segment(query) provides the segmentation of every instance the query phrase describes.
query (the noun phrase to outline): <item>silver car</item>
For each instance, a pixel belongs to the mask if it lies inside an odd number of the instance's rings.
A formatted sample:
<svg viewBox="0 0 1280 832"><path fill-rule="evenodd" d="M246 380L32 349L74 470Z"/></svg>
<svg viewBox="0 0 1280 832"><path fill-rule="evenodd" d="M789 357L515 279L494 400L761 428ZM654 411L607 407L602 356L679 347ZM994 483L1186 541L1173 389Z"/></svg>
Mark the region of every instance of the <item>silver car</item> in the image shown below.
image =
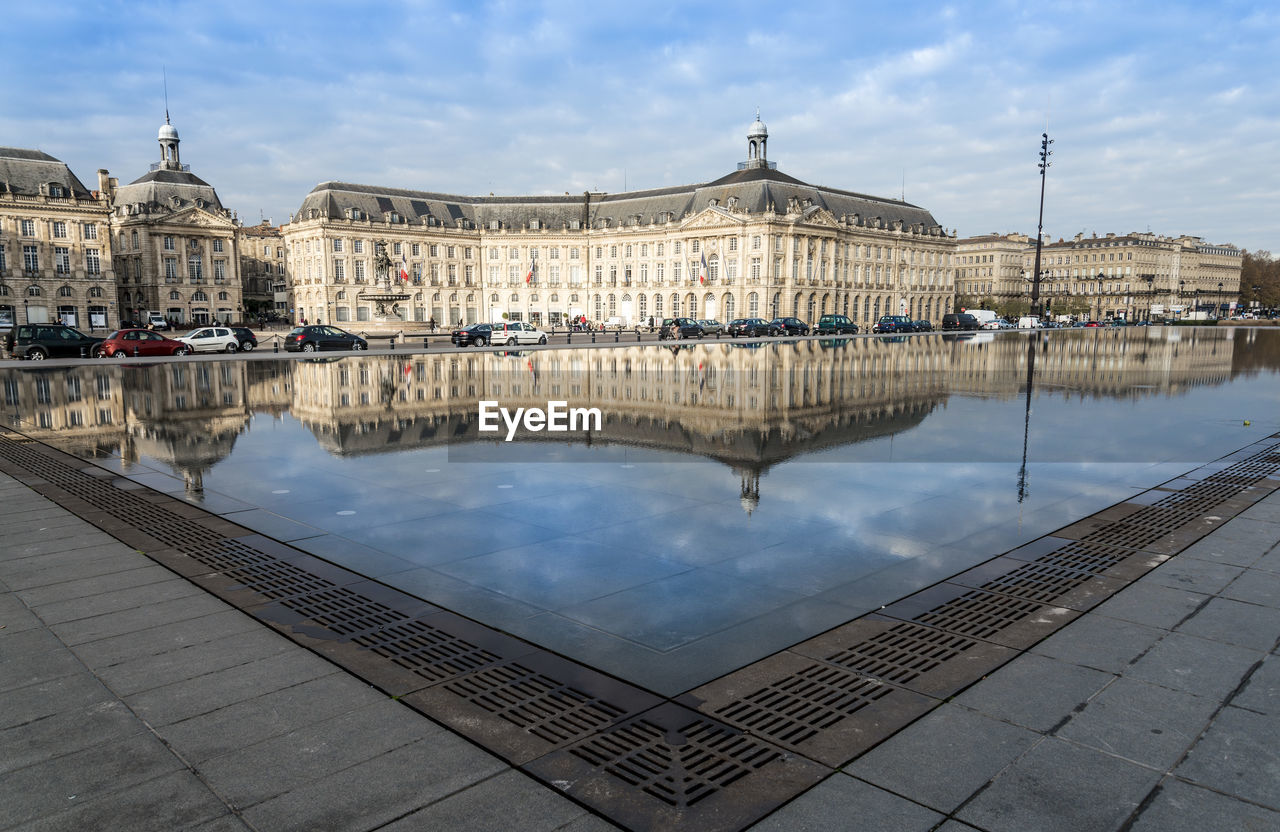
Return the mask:
<svg viewBox="0 0 1280 832"><path fill-rule="evenodd" d="M709 336L719 336L723 334L725 330L724 325L717 320L711 319L701 319L696 322L703 328L704 335Z"/></svg>

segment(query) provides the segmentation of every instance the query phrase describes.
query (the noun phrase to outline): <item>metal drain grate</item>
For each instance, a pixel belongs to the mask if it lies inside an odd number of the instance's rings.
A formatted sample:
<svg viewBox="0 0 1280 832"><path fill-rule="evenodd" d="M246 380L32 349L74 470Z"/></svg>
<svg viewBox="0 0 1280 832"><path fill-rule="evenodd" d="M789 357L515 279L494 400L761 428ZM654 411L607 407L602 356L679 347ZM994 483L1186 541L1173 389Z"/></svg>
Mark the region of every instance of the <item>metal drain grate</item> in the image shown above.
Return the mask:
<svg viewBox="0 0 1280 832"><path fill-rule="evenodd" d="M512 663L482 670L446 684L446 690L552 744L564 744L588 736L624 716L626 711L600 699L517 663Z"/></svg>
<svg viewBox="0 0 1280 832"><path fill-rule="evenodd" d="M289 564L272 559L268 561L229 568L222 573L247 588L269 600L295 599L302 595L306 600L298 602L297 606L309 605L313 599L322 599L327 591L334 590L334 584ZM297 611L303 612L294 605L286 604Z"/></svg>
<svg viewBox="0 0 1280 832"><path fill-rule="evenodd" d="M1101 574L1134 556L1132 551L1095 542L1072 541L1058 549L1037 558L1035 562L1057 566L1092 574Z"/></svg>
<svg viewBox="0 0 1280 832"><path fill-rule="evenodd" d="M1093 577L1090 573L1078 571L1061 564L1040 563L1027 564L982 584L980 589L1050 605Z"/></svg>
<svg viewBox="0 0 1280 832"><path fill-rule="evenodd" d="M828 656L823 659L832 664L900 684L906 684L973 648L978 642L972 638L917 624L904 622L895 625L886 631Z"/></svg>
<svg viewBox="0 0 1280 832"><path fill-rule="evenodd" d="M405 615L349 589L338 587L327 581L322 581L314 591L296 592L280 601L280 605L340 636L359 636L376 642L378 630L396 625L405 625L411 623ZM371 646L357 638L352 639L366 646Z"/></svg>
<svg viewBox="0 0 1280 832"><path fill-rule="evenodd" d="M1043 609L1044 604L975 589L917 616L912 620L928 625L977 638L989 638Z"/></svg>
<svg viewBox="0 0 1280 832"><path fill-rule="evenodd" d="M601 769L670 806L682 809L693 806L781 756L779 752L747 735L705 719L697 718L672 733L645 719L641 718L615 727L570 749L572 754L595 768Z"/></svg>
<svg viewBox="0 0 1280 832"><path fill-rule="evenodd" d="M222 539L217 541L197 545L185 551L189 557L216 571L225 571L262 564L275 563L278 559L255 548L232 539Z"/></svg>
<svg viewBox="0 0 1280 832"><path fill-rule="evenodd" d="M882 682L839 667L814 664L715 711L716 716L746 730L793 747L799 746L819 733L825 731L890 693L892 689Z"/></svg>
<svg viewBox="0 0 1280 832"><path fill-rule="evenodd" d="M376 631L356 635L351 641L432 682L444 681L500 662L502 657L453 635L417 620L405 620ZM383 607L386 612L396 615L393 611Z"/></svg>

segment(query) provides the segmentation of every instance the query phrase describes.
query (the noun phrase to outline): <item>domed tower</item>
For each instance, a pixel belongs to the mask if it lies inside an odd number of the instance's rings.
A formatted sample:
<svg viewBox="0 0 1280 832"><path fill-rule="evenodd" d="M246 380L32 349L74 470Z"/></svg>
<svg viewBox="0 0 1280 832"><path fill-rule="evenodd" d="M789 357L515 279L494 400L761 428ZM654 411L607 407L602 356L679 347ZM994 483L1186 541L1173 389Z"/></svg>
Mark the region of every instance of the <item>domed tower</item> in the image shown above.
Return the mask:
<svg viewBox="0 0 1280 832"><path fill-rule="evenodd" d="M182 170L179 155L179 136L177 130L170 123L166 112L166 123L159 128L158 139L161 149L161 156L160 169L169 170Z"/></svg>
<svg viewBox="0 0 1280 832"><path fill-rule="evenodd" d="M748 136L748 159L745 167L768 167L766 146L768 135L766 126L760 119L757 107L756 119L749 129Z"/></svg>

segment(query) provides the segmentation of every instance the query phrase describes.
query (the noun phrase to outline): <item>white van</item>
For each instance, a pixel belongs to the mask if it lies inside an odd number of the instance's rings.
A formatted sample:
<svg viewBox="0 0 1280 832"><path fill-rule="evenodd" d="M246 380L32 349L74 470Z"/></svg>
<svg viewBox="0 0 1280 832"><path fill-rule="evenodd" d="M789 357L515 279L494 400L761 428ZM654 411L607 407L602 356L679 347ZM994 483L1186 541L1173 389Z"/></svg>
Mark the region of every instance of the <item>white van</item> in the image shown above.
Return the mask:
<svg viewBox="0 0 1280 832"><path fill-rule="evenodd" d="M997 329L999 326L997 322L998 315L993 311L977 309L966 309L965 313L971 315L978 320L981 329Z"/></svg>
<svg viewBox="0 0 1280 832"><path fill-rule="evenodd" d="M158 329L169 329L168 323L164 316L158 312L153 311L148 313L146 324L147 326Z"/></svg>
<svg viewBox="0 0 1280 832"><path fill-rule="evenodd" d="M1040 327L1041 323L1039 318L1035 316L1023 316L1018 319L1017 326L1018 329L1035 329Z"/></svg>

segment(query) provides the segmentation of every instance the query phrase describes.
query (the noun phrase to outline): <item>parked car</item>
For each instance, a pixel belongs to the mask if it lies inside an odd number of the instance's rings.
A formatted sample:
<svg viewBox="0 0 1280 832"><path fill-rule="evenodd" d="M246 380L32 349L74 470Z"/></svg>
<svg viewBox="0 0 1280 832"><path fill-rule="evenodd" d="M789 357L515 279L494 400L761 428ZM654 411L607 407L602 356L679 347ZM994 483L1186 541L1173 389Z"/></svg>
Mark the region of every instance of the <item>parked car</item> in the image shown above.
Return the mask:
<svg viewBox="0 0 1280 832"><path fill-rule="evenodd" d="M730 337L764 337L776 335L779 331L770 322L760 318L746 318L742 319L735 319L728 324L727 331Z"/></svg>
<svg viewBox="0 0 1280 832"><path fill-rule="evenodd" d="M24 324L11 329L6 337L6 348L11 356L37 360L49 358L92 356L105 339L86 335L71 327L60 324Z"/></svg>
<svg viewBox="0 0 1280 832"><path fill-rule="evenodd" d="M814 330L815 335L834 334L858 334L858 326L848 316L833 314L821 316Z"/></svg>
<svg viewBox="0 0 1280 832"><path fill-rule="evenodd" d="M251 351L258 346L258 342L251 330L246 327L232 327L232 332L237 337L240 351Z"/></svg>
<svg viewBox="0 0 1280 832"><path fill-rule="evenodd" d="M452 345L461 347L470 346L484 347L492 341L494 324L480 323L464 327L453 331L451 335Z"/></svg>
<svg viewBox="0 0 1280 832"><path fill-rule="evenodd" d="M979 321L973 316L966 313L946 313L943 317L941 327L942 331L977 331L980 327Z"/></svg>
<svg viewBox="0 0 1280 832"><path fill-rule="evenodd" d="M914 331L911 319L905 316L897 315L887 315L881 317L873 327L873 332L884 334L902 334Z"/></svg>
<svg viewBox="0 0 1280 832"><path fill-rule="evenodd" d="M369 349L365 339L333 326L315 324L296 327L284 336L285 351L313 352L319 350L343 350L360 351Z"/></svg>
<svg viewBox="0 0 1280 832"><path fill-rule="evenodd" d="M676 336L680 339L699 338L703 338L706 334L699 321L689 318L677 318L672 320Z"/></svg>
<svg viewBox="0 0 1280 832"><path fill-rule="evenodd" d="M528 323L515 321L490 324L490 332L489 339L490 343L510 345L547 344L547 334Z"/></svg>
<svg viewBox="0 0 1280 832"><path fill-rule="evenodd" d="M197 352L222 352L233 353L239 350L239 340L229 327L211 326L199 328L177 339Z"/></svg>
<svg viewBox="0 0 1280 832"><path fill-rule="evenodd" d="M916 320L912 322L913 324L913 328L915 332L933 332L932 322L928 320Z"/></svg>
<svg viewBox="0 0 1280 832"><path fill-rule="evenodd" d="M713 335L718 336L723 334L725 329L723 324L714 319L699 319L697 322L702 328L704 335L711 336Z"/></svg>
<svg viewBox="0 0 1280 832"><path fill-rule="evenodd" d="M138 356L158 356L187 355L192 351L189 345L178 340L168 338L154 331L138 328L129 328L111 332L95 352L98 357L119 358Z"/></svg>
<svg viewBox="0 0 1280 832"><path fill-rule="evenodd" d="M777 330L779 335L785 336L789 335L800 336L808 335L810 331L809 325L797 318L793 317L777 318L770 322L773 327Z"/></svg>

